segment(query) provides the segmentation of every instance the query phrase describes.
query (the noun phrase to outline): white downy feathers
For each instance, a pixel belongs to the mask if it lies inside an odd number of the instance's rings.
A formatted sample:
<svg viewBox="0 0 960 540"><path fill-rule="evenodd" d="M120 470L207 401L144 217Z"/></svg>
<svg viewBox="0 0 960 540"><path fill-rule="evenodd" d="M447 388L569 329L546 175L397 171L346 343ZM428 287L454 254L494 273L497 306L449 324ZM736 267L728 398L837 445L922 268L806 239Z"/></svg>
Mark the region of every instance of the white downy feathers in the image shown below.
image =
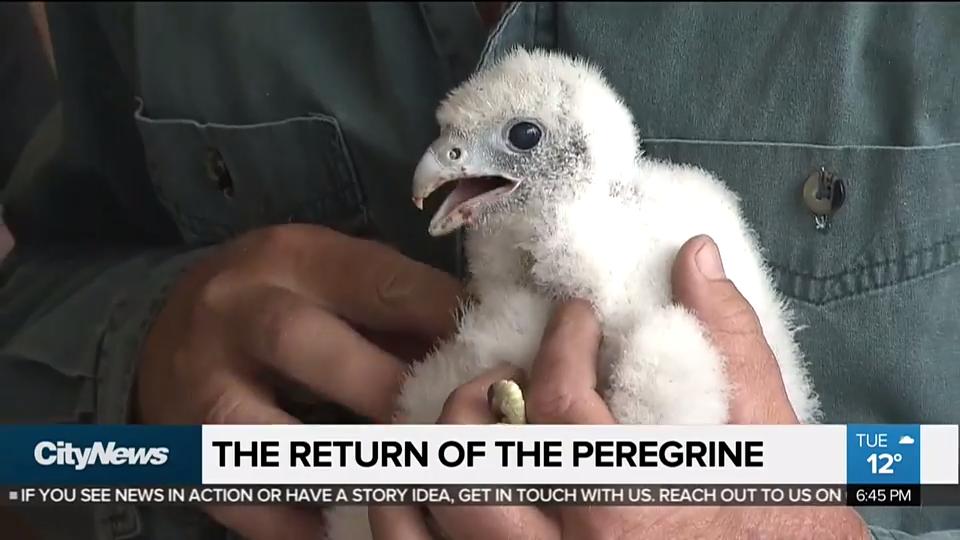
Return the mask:
<svg viewBox="0 0 960 540"><path fill-rule="evenodd" d="M670 272L677 251L689 238L708 233L719 246L726 273L757 312L766 338L778 361L789 399L802 422L816 422L820 409L793 335L790 311L774 288L753 233L741 215L738 199L721 181L700 168L643 158L631 113L595 66L557 53L515 50L495 65L476 74L448 95L436 113L442 133L426 152L415 174L413 196L418 204L442 184L457 183L431 224L431 234L446 234L462 226L467 226L466 252L474 301L464 307L458 333L413 367L398 403L399 417L406 423L434 424L448 395L457 387L504 360L529 369L555 300L575 296L592 301L602 322L601 381L605 398L620 423L663 424L719 424L727 422L728 390L723 361L694 316L672 302ZM341 507L327 514L332 540L369 539L366 507Z"/></svg>

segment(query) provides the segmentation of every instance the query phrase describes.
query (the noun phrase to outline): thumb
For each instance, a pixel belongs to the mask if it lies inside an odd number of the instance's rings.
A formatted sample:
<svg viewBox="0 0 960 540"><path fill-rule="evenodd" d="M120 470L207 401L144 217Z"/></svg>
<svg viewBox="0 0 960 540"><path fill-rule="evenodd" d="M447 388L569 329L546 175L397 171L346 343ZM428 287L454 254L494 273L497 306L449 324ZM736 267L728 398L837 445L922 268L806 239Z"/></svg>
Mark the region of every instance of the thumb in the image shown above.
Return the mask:
<svg viewBox="0 0 960 540"><path fill-rule="evenodd" d="M697 236L687 241L679 250L672 272L674 298L699 319L727 363L725 368L733 389L730 417L732 423L796 423L796 418L789 404L776 359L764 336L761 324L755 311L726 274L718 248L709 236Z"/></svg>
<svg viewBox="0 0 960 540"><path fill-rule="evenodd" d="M680 248L672 270L672 280L675 299L693 312L704 323L715 338L747 344L757 340L763 340L762 331L759 321L753 309L734 284L726 276L722 260L717 246L709 236L702 235L690 239Z"/></svg>

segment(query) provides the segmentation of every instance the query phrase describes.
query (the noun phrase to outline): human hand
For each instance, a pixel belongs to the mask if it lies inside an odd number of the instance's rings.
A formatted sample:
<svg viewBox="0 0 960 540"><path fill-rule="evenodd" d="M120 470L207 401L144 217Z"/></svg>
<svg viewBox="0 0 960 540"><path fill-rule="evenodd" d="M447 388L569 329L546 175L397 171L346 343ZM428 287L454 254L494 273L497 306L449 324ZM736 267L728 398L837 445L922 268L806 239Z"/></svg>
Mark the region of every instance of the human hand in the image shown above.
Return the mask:
<svg viewBox="0 0 960 540"><path fill-rule="evenodd" d="M632 538L776 538L780 537L843 538L870 538L865 525L857 513L850 508L816 507L765 508L721 507L557 507L554 515L533 507L470 507L436 506L429 510L448 537L457 540L487 539ZM727 372L734 388L730 410L731 424L785 424L798 423L785 391L774 355L763 336L757 316L730 280L725 279L722 262L713 242L704 236L689 240L679 252L672 273L675 299L696 314L727 361ZM614 417L597 391L597 353L602 335L591 306L576 299L559 306L549 324L526 385L526 410L531 423L560 424L614 424ZM494 381L519 375L513 368L499 368L459 388L446 404L441 422L470 424L495 423L486 404L486 388ZM371 507L370 514L371 526L378 540L429 538L420 514L410 507Z"/></svg>
<svg viewBox="0 0 960 540"><path fill-rule="evenodd" d="M375 421L389 422L404 366L402 360L364 337L362 331L393 337L396 345L426 349L430 341L453 331L460 286L456 279L373 242L351 238L318 226L286 225L254 231L226 244L188 270L175 285L146 339L136 385L137 422L152 424L294 424L300 422L278 405L277 398L288 390L282 385L291 383ZM299 508L278 506L213 506L205 508L219 522L250 539L315 538L323 528L319 514Z"/></svg>

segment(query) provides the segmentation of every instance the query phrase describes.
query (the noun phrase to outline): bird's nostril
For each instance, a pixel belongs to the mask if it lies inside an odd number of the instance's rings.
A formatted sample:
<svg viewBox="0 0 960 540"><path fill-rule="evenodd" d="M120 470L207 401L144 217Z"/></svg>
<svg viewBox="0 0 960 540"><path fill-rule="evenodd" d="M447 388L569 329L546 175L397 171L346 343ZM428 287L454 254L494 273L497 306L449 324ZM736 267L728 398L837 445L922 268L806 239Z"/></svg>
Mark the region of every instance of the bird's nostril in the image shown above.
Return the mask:
<svg viewBox="0 0 960 540"><path fill-rule="evenodd" d="M462 156L462 152L459 148L456 147L452 148L448 151L448 158L451 160L458 160Z"/></svg>

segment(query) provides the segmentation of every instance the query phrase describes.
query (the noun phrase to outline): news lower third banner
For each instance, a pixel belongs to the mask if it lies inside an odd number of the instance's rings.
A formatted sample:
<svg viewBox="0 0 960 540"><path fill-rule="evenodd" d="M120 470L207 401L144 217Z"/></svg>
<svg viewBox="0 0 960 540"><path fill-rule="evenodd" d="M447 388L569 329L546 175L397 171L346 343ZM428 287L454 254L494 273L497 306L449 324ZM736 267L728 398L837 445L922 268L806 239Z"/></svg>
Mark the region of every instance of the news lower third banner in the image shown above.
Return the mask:
<svg viewBox="0 0 960 540"><path fill-rule="evenodd" d="M47 425L43 426L0 426L0 503L12 505L45 504L311 504L322 505L421 504L522 505L745 505L960 506L960 430L957 425L660 426L614 426L296 425L165 426Z"/></svg>

